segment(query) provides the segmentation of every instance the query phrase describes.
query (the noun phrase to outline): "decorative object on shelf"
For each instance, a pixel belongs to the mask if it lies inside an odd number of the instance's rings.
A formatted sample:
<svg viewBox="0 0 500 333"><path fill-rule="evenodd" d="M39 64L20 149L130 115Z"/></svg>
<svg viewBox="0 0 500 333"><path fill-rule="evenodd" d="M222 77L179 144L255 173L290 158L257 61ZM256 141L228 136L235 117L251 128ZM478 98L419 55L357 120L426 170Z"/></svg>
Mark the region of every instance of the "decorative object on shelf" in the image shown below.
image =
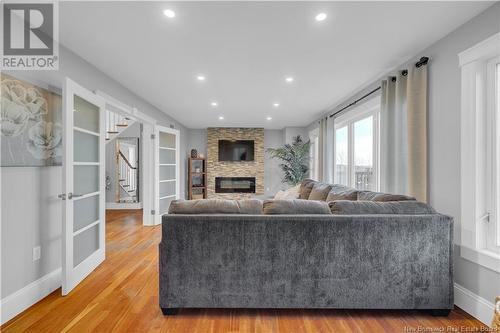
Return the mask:
<svg viewBox="0 0 500 333"><path fill-rule="evenodd" d="M206 159L199 157L192 157L188 159L188 200L207 199L207 166Z"/></svg>
<svg viewBox="0 0 500 333"><path fill-rule="evenodd" d="M19 166L23 167L44 166L62 166L62 99L60 95L48 89L49 87L44 88L2 73L0 77L1 83L1 117L0 121L1 149L0 166Z"/></svg>
<svg viewBox="0 0 500 333"><path fill-rule="evenodd" d="M191 149L191 158L196 158L198 157L198 153L196 149Z"/></svg>
<svg viewBox="0 0 500 333"><path fill-rule="evenodd" d="M280 168L281 168L284 174L282 181L283 183L287 183L293 186L298 184L307 177L309 170L309 161L310 141L303 141L300 135L293 137L293 144L286 144L282 147L278 148L268 148L266 151L274 158L281 160Z"/></svg>
<svg viewBox="0 0 500 333"><path fill-rule="evenodd" d="M205 158L204 154L200 153L198 153L198 157L203 159L204 158Z"/></svg>

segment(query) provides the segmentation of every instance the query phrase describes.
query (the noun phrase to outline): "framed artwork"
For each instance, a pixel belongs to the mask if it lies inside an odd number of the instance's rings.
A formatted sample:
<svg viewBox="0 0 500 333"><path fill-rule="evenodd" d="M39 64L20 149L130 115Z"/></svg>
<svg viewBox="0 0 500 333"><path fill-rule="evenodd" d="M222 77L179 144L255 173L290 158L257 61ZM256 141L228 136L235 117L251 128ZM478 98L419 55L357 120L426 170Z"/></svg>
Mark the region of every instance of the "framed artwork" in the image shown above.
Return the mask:
<svg viewBox="0 0 500 333"><path fill-rule="evenodd" d="M62 165L62 100L61 95L47 89L2 73L0 77L1 83L1 109L0 128L1 156L0 167L15 167L58 166Z"/></svg>

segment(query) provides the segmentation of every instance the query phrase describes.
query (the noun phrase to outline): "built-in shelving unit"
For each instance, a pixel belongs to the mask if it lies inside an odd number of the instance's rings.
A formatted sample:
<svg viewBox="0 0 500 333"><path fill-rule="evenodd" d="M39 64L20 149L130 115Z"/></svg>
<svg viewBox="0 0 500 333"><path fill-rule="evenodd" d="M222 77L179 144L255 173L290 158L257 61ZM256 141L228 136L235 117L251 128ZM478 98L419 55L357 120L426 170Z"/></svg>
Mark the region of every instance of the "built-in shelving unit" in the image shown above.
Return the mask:
<svg viewBox="0 0 500 333"><path fill-rule="evenodd" d="M207 199L207 183L206 162L206 158L189 158L188 163L188 200L201 199Z"/></svg>

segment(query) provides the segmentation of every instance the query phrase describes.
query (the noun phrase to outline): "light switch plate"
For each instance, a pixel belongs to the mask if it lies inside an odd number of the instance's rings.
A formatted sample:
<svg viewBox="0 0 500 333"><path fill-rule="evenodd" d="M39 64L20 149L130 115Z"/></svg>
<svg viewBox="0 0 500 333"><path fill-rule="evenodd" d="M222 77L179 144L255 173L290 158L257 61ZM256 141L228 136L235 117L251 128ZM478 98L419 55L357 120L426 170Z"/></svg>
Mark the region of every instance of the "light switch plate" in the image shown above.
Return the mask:
<svg viewBox="0 0 500 333"><path fill-rule="evenodd" d="M33 261L36 261L40 259L41 257L41 247L39 246L33 248Z"/></svg>

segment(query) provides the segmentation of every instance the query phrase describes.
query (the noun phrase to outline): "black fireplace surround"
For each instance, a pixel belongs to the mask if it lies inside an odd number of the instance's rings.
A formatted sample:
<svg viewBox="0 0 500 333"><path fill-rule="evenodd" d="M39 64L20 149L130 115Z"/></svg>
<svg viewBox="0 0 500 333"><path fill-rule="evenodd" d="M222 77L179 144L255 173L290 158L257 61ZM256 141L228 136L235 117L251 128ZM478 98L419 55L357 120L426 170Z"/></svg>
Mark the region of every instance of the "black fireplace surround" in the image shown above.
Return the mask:
<svg viewBox="0 0 500 333"><path fill-rule="evenodd" d="M215 177L215 193L255 193L255 177Z"/></svg>

